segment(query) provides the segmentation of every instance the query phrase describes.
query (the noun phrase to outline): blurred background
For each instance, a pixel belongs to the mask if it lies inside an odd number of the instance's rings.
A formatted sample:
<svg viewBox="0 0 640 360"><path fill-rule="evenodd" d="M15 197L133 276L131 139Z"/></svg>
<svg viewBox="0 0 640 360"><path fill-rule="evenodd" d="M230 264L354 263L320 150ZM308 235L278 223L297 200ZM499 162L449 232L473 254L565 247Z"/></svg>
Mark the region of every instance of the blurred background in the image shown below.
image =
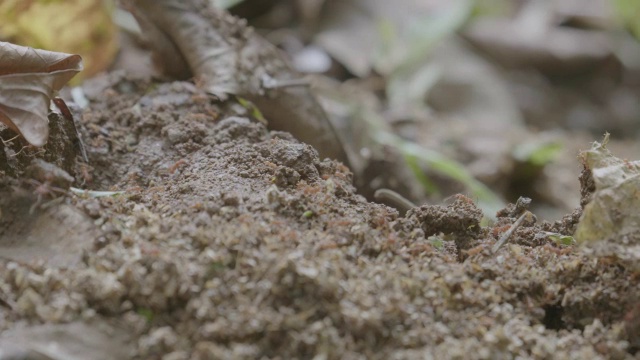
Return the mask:
<svg viewBox="0 0 640 360"><path fill-rule="evenodd" d="M392 0L211 0L215 5L247 20L260 34L288 54L295 69L310 76L312 87L352 152L369 165L354 163L366 173L371 164L389 162L388 153L397 152L412 170L408 174L419 187L408 195L415 201L437 203L459 191L478 201L490 213L523 195L533 199L532 210L542 219L556 220L580 204L578 177L582 167L577 153L608 132L612 134L609 147L619 158L639 159L640 120L640 0ZM0 39L26 46L83 55L86 70L74 79L75 85L102 72L121 70L138 76L155 74L143 35L132 16L116 1L92 0L43 1L0 0ZM380 174L378 170L368 180L375 189Z"/></svg>

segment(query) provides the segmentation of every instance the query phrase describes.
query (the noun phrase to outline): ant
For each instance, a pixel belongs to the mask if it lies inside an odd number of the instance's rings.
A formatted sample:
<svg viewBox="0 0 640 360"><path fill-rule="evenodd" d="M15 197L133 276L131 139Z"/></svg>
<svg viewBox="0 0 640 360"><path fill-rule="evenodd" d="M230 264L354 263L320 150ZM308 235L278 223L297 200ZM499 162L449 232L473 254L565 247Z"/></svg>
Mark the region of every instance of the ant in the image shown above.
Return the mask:
<svg viewBox="0 0 640 360"><path fill-rule="evenodd" d="M35 159L25 172L27 178L22 181L34 187L34 193L37 197L36 202L30 207L30 215L42 204L43 198L48 197L54 198L57 195L67 195L70 193L65 189L73 182L73 178L65 171L40 159ZM42 207L49 207L50 203L45 203Z"/></svg>
<svg viewBox="0 0 640 360"><path fill-rule="evenodd" d="M37 197L36 202L30 207L29 214L33 214L38 207L45 209L53 204L58 201L55 195L69 195L68 191L62 188L52 185L50 181L41 182L37 180L33 179L25 179L23 181L35 187L33 191ZM43 203L43 198L48 197L54 198L47 202Z"/></svg>

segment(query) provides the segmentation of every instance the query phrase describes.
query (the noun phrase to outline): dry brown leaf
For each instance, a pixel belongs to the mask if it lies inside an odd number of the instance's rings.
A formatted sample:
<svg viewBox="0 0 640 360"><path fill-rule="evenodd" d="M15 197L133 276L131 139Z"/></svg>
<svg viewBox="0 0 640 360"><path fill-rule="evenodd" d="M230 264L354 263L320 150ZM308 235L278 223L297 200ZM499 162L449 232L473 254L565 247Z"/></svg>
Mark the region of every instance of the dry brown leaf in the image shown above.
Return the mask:
<svg viewBox="0 0 640 360"><path fill-rule="evenodd" d="M443 1L425 0L327 0L324 5L318 20L319 30L314 36L314 43L322 48L352 73L359 77L367 77L372 71L382 75L389 75L401 67L415 61L425 63L431 45L445 34L451 33L466 17L471 6L468 0Z"/></svg>
<svg viewBox="0 0 640 360"><path fill-rule="evenodd" d="M31 145L42 146L46 143L48 136L48 108L54 93L60 89L76 74L82 70L82 60L80 56L25 47L5 42L0 42L0 121L23 136Z"/></svg>
<svg viewBox="0 0 640 360"><path fill-rule="evenodd" d="M601 65L615 55L616 41L606 32L559 25L556 19L560 16L556 12L559 6L553 2L531 1L520 9L518 14L512 18L478 18L466 27L465 36L472 44L488 54L500 63L512 67L534 67L546 73L555 74L577 74Z"/></svg>
<svg viewBox="0 0 640 360"><path fill-rule="evenodd" d="M209 1L201 0L180 1L176 0L131 0L127 3L147 37L159 63L166 74L179 78L186 78L193 75L206 90L222 99L232 95L238 95L253 102L267 118L272 129L288 131L300 140L310 144L316 148L322 157L328 157L348 163L345 151L337 134L322 108L306 86L301 86L301 76L293 70L277 48L253 32L244 21L234 17L220 9L215 9Z"/></svg>

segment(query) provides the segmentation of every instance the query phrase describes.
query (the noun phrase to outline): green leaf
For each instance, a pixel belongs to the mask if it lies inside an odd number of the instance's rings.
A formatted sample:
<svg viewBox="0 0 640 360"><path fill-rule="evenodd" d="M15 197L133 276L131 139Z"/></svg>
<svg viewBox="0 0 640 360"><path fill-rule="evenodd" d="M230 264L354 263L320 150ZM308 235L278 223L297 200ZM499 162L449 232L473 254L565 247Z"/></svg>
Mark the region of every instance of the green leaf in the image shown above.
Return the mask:
<svg viewBox="0 0 640 360"><path fill-rule="evenodd" d="M148 321L146 322L152 322L154 318L155 315L151 309L147 308L139 308L136 310L137 314L138 314L143 317Z"/></svg>
<svg viewBox="0 0 640 360"><path fill-rule="evenodd" d="M564 145L558 141L535 141L518 145L513 151L513 157L518 161L538 167L542 167L553 161L558 156Z"/></svg>
<svg viewBox="0 0 640 360"><path fill-rule="evenodd" d="M374 138L382 144L390 145L395 147L406 157L414 157L428 167L465 185L471 192L473 197L477 198L479 207L483 209L486 214L493 214L503 207L503 203L498 196L485 185L473 177L466 169L463 165L452 159L450 159L435 151L423 147L415 143L407 141L391 133L382 131L379 131L374 134ZM433 190L429 188L424 189L428 191Z"/></svg>
<svg viewBox="0 0 640 360"><path fill-rule="evenodd" d="M427 194L434 194L434 195L439 193L437 186L426 176L420 166L420 162L418 158L410 154L404 154L404 157L407 164L412 171L414 175L418 180L421 184L425 190Z"/></svg>
<svg viewBox="0 0 640 360"><path fill-rule="evenodd" d="M548 232L546 234L548 238L555 242L557 245L570 246L575 244L576 243L575 239L571 236L563 235L558 233L554 233Z"/></svg>
<svg viewBox="0 0 640 360"><path fill-rule="evenodd" d="M471 196L477 198L478 206L490 217L505 205L500 198L485 185L473 177L466 169L464 165L437 152L423 147L415 143L406 140L386 130L383 125L384 121L379 114L368 109L361 108L356 111L354 116L361 117L368 126L367 132L370 133L370 138L378 145L394 146L408 161L408 165L428 193L433 193L437 191L431 182L424 175L421 166L425 166L439 173L462 183L471 192Z"/></svg>
<svg viewBox="0 0 640 360"><path fill-rule="evenodd" d="M407 30L402 34L396 34L392 24L385 20L381 21L378 26L380 32L379 37L383 39L379 53L385 56L378 56L374 69L381 74L402 73L412 72L425 64L427 55L440 40L447 36L455 33L465 22L472 13L472 0L456 0L444 6L445 11L441 11L409 22L406 26Z"/></svg>
<svg viewBox="0 0 640 360"><path fill-rule="evenodd" d="M427 238L427 239L431 244L433 247L440 251L444 249L444 240L439 236L433 235Z"/></svg>
<svg viewBox="0 0 640 360"><path fill-rule="evenodd" d="M617 11L618 16L622 22L636 38L640 39L640 1L636 0L615 0L614 5Z"/></svg>
<svg viewBox="0 0 640 360"><path fill-rule="evenodd" d="M261 112L257 106L250 101L246 99L239 96L235 96L239 104L246 109L249 110L250 114L252 117L266 125L268 122Z"/></svg>

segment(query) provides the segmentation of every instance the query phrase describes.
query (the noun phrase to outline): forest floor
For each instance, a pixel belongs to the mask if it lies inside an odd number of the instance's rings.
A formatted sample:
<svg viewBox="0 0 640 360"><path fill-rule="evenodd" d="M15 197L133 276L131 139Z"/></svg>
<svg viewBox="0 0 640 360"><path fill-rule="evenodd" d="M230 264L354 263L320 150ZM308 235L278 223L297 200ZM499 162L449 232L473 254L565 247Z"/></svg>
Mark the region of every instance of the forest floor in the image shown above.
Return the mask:
<svg viewBox="0 0 640 360"><path fill-rule="evenodd" d="M555 223L527 219L495 254L491 248L525 210L511 205L498 213L494 224L484 225L482 212L469 197L458 195L439 205L421 205L401 217L395 209L368 201L356 192L349 169L336 161L320 159L314 149L283 132L268 131L265 125L243 115L243 107L217 103L190 83L132 79L116 73L84 83L89 105L77 118L89 162L85 164L77 150L62 150L53 163L75 175L74 186L85 189L119 191L113 196L92 197L97 193L72 194L64 188L65 176L43 165L28 166L34 154L28 150L10 158L0 182L0 359L18 358L167 359L313 358L318 359L505 359L514 357L544 359L637 359L640 277L611 259L592 257L578 246L557 244L547 233L572 235L581 212L580 208ZM589 197L589 172L582 173L583 200ZM55 131L50 141L55 146Z"/></svg>

